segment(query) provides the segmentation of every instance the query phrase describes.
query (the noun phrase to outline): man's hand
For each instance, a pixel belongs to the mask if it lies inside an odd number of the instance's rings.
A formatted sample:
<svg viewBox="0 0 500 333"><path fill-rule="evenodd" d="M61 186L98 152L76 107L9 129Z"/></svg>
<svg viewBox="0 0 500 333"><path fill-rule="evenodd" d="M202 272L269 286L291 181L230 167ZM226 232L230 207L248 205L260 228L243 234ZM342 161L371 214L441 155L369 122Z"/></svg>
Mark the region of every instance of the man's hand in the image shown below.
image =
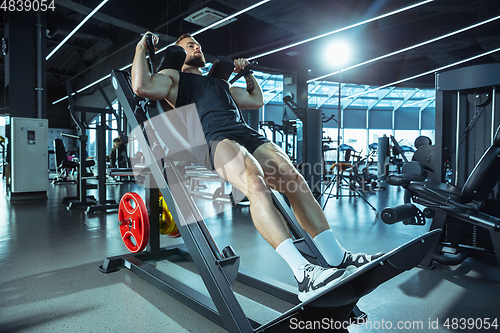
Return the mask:
<svg viewBox="0 0 500 333"><path fill-rule="evenodd" d="M233 71L235 73L237 73L244 69L248 64L249 66L249 62L248 60L243 58L239 58L234 60L235 68Z"/></svg>
<svg viewBox="0 0 500 333"><path fill-rule="evenodd" d="M263 94L260 86L250 70L250 72L245 76L246 86L246 90L239 87L231 87L230 91L233 98L240 109L257 109L263 106ZM242 58L234 60L235 68L233 72L237 73L241 72L244 68L250 64L249 60Z"/></svg>
<svg viewBox="0 0 500 333"><path fill-rule="evenodd" d="M153 36L152 41L153 41L153 45L155 46L158 44L159 40L159 36L149 31L143 34L141 40L138 42L137 47L139 48L143 48L145 51L148 48L146 38L147 35L150 34ZM155 47L155 51L157 51L159 49Z"/></svg>

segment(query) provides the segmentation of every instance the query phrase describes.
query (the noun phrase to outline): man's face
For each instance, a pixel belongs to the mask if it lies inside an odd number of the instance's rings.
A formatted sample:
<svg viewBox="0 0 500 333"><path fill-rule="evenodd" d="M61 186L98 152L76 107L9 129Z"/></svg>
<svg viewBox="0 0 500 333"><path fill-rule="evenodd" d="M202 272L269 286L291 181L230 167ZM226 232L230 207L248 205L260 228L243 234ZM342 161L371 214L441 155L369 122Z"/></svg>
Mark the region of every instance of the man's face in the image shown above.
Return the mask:
<svg viewBox="0 0 500 333"><path fill-rule="evenodd" d="M179 45L185 49L187 54L185 62L186 65L198 67L205 67L205 60L204 55L202 51L201 46L195 39L191 37L187 37L180 41Z"/></svg>

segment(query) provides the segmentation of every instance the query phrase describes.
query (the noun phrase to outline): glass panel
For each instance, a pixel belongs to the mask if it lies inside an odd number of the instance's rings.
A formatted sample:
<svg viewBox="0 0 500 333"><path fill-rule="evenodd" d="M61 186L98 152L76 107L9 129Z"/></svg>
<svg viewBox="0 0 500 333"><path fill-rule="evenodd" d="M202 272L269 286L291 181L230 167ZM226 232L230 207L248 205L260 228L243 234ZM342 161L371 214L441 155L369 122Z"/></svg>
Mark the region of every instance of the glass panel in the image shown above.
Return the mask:
<svg viewBox="0 0 500 333"><path fill-rule="evenodd" d="M360 152L364 155L366 155L367 149L367 129L344 129L344 138L343 143L352 147L356 152Z"/></svg>
<svg viewBox="0 0 500 333"><path fill-rule="evenodd" d="M435 143L435 130L422 130L421 133L422 136L426 136L430 138L431 139L433 146Z"/></svg>

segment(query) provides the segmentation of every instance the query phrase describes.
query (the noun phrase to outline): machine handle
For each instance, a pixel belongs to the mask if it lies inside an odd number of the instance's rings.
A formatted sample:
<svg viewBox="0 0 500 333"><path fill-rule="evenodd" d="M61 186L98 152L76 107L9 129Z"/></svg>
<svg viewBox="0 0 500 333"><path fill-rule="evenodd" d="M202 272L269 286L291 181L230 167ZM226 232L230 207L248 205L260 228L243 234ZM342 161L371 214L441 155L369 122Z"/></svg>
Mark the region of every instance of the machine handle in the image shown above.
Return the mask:
<svg viewBox="0 0 500 333"><path fill-rule="evenodd" d="M252 73L252 69L259 63L253 59L249 64L232 79L231 79L230 83L232 84L237 81L237 80L243 76L245 76Z"/></svg>

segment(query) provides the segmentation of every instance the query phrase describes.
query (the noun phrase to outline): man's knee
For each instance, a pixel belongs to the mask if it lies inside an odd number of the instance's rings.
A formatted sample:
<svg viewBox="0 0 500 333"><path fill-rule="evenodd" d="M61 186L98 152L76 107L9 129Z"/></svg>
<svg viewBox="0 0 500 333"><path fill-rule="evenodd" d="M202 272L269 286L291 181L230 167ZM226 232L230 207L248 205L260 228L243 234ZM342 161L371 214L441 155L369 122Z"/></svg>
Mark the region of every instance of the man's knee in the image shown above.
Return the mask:
<svg viewBox="0 0 500 333"><path fill-rule="evenodd" d="M258 173L251 173L246 175L247 190L249 195L256 194L262 194L268 192L268 187L265 181L263 176Z"/></svg>

